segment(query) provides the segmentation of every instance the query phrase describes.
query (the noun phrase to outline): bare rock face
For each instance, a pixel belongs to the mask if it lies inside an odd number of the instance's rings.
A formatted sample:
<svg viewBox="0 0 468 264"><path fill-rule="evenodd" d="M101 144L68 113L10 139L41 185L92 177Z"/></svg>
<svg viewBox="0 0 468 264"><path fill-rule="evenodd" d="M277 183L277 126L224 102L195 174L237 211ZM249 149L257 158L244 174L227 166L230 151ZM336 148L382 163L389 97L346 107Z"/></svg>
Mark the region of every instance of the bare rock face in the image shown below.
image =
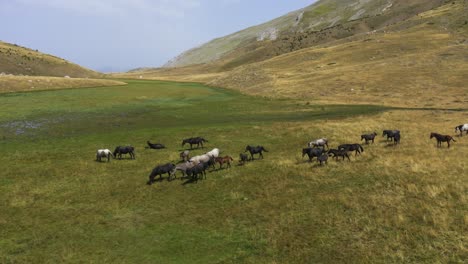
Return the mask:
<svg viewBox="0 0 468 264"><path fill-rule="evenodd" d="M278 36L278 30L275 28L270 28L260 33L259 34L257 37L257 41L272 40L276 40Z"/></svg>

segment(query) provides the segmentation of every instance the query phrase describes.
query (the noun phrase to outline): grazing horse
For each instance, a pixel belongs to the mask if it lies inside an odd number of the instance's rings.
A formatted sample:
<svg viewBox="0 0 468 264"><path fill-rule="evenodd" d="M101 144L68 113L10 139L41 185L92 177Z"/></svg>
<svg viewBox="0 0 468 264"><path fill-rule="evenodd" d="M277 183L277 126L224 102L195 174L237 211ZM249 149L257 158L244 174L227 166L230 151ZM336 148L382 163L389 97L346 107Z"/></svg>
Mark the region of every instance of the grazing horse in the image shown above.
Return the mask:
<svg viewBox="0 0 468 264"><path fill-rule="evenodd" d="M468 134L468 124L465 124L461 125L455 127L455 132L456 134L458 130L460 133L460 138L463 134L463 131L466 131L467 136Z"/></svg>
<svg viewBox="0 0 468 264"><path fill-rule="evenodd" d="M190 155L190 151L189 150L186 150L181 152L180 153L179 155L180 157L183 161L188 161L190 158L189 153Z"/></svg>
<svg viewBox="0 0 468 264"><path fill-rule="evenodd" d="M431 138L435 137L437 141L437 146L440 147L441 147L442 142L447 142L448 148L450 148L450 141L452 141L456 142L453 138L452 136L448 135L443 135L436 133L432 132L430 135L430 139L433 139Z"/></svg>
<svg viewBox="0 0 468 264"><path fill-rule="evenodd" d="M113 157L114 159L114 156L110 150L108 149L98 149L96 153L96 161L102 162L101 161L101 159L104 157L106 157L108 162L110 161L110 157Z"/></svg>
<svg viewBox="0 0 468 264"><path fill-rule="evenodd" d="M338 146L338 150L346 149L348 152L353 151L355 151L355 156L360 155L362 151L363 153L364 151L363 147L359 144L355 143L356 144L343 144Z"/></svg>
<svg viewBox="0 0 468 264"><path fill-rule="evenodd" d="M328 164L328 160L327 162L329 156L326 154L322 154L321 156L317 157L317 160L320 164L321 167L323 164L324 163Z"/></svg>
<svg viewBox="0 0 468 264"><path fill-rule="evenodd" d="M312 148L308 147L310 148L303 148L302 151L302 158L307 154L309 158L309 162L311 162L314 157L320 157L323 153L327 152L323 149L317 148Z"/></svg>
<svg viewBox="0 0 468 264"><path fill-rule="evenodd" d="M364 140L365 140L365 144L369 144L369 141L373 141L371 142L374 143L375 136L378 134L375 132L374 132L370 134L365 134L361 135L361 141Z"/></svg>
<svg viewBox="0 0 468 264"><path fill-rule="evenodd" d="M347 149L340 149L342 150L334 149L330 149L329 151L328 149L328 154L332 154L335 159L338 160L338 157L342 157L344 161L345 156L350 162L350 158L347 152L348 152Z"/></svg>
<svg viewBox="0 0 468 264"><path fill-rule="evenodd" d="M168 173L168 180L172 179L171 178L171 176L175 171L175 165L171 163L166 163L168 164L160 165L154 168L149 176L149 180L148 180L147 184L150 185L154 182L154 179L158 174L161 180L162 178L162 174Z"/></svg>
<svg viewBox="0 0 468 264"><path fill-rule="evenodd" d="M117 155L120 160L122 156L122 154L129 154L131 159L135 159L134 148L135 147L129 146L124 146L126 147L118 146L117 146L114 151L113 155L116 157L117 157Z"/></svg>
<svg viewBox="0 0 468 264"><path fill-rule="evenodd" d="M186 173L187 169L191 168L195 166L195 163L189 162L190 161L187 161L177 164L174 170L174 175L176 179L176 175L175 172L177 171L181 171L182 173L182 177L186 176Z"/></svg>
<svg viewBox="0 0 468 264"><path fill-rule="evenodd" d="M249 152L251 156L251 160L254 160L254 154L259 154L259 155L263 160L263 156L262 151L269 152L262 146L253 146L247 145L244 152Z"/></svg>
<svg viewBox="0 0 468 264"><path fill-rule="evenodd" d="M400 134L400 131L398 130L383 130L383 132L382 136L387 136L387 142L390 139L394 139L394 138L396 134Z"/></svg>
<svg viewBox="0 0 468 264"><path fill-rule="evenodd" d="M325 145L328 149L329 148L328 143L328 139L326 138L320 138L322 139L318 139L314 141L309 142L308 145L310 147L323 147L325 150Z"/></svg>
<svg viewBox="0 0 468 264"><path fill-rule="evenodd" d="M162 149L166 148L163 144L157 143L150 143L150 141L147 141L147 143L150 149Z"/></svg>
<svg viewBox="0 0 468 264"><path fill-rule="evenodd" d="M215 158L217 158L219 156L220 150L218 148L214 148L214 149L206 153L204 153Z"/></svg>
<svg viewBox="0 0 468 264"><path fill-rule="evenodd" d="M240 165L244 165L249 159L247 154L241 153L240 152L239 159L239 163Z"/></svg>
<svg viewBox="0 0 468 264"><path fill-rule="evenodd" d="M182 148L186 143L190 144L190 149L193 149L193 145L196 144L197 144L197 148L199 148L201 144L202 149L204 147L203 144L204 142L208 142L207 140L201 137L196 137L194 138L188 138L183 140L182 143Z"/></svg>
<svg viewBox="0 0 468 264"><path fill-rule="evenodd" d="M215 162L219 163L220 167L221 170L223 164L226 163L229 168L231 167L231 161L233 161L233 158L229 156L224 156L226 157L217 157L215 158Z"/></svg>

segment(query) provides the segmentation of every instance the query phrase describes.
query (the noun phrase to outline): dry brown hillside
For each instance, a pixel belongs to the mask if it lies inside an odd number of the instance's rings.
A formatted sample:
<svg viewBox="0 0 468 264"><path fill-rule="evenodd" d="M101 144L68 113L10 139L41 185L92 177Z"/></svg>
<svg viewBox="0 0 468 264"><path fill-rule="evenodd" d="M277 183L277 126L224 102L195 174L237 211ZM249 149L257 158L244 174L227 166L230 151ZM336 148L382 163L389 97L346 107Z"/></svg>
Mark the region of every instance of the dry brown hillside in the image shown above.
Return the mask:
<svg viewBox="0 0 468 264"><path fill-rule="evenodd" d="M214 63L171 69L160 69L121 75L127 77L137 77L172 80L205 82L211 85L235 89L250 94L277 97L290 97L305 101L327 103L344 103L377 104L408 107L445 108L466 108L468 101L468 14L468 1L459 0L450 2L440 7L420 13L409 19L385 27L379 30L374 30L292 52L259 62L242 64L232 68L225 65L233 62L219 60Z"/></svg>
<svg viewBox="0 0 468 264"><path fill-rule="evenodd" d="M0 73L18 75L43 76L53 76L62 77L67 76L79 78L77 77L100 77L102 74L82 67L78 65L57 57L39 52L39 51L0 41Z"/></svg>

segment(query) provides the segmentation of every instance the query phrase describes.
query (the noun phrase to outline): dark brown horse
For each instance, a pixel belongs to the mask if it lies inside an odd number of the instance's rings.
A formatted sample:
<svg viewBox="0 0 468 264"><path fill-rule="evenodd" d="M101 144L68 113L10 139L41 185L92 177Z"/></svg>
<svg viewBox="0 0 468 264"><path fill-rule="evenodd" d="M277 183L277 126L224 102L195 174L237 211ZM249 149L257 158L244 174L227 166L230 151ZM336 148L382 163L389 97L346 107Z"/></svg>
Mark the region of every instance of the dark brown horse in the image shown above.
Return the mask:
<svg viewBox="0 0 468 264"><path fill-rule="evenodd" d="M338 159L338 157L342 157L343 161L345 158L346 157L350 162L350 158L348 154L348 150L346 149L331 149L327 151L329 155L333 155L333 159L334 157L337 161Z"/></svg>
<svg viewBox="0 0 468 264"><path fill-rule="evenodd" d="M448 148L450 148L450 141L452 141L456 142L453 138L452 136L448 135L443 135L433 132L430 134L430 138L431 140L434 136L436 138L437 142L437 146L440 147L441 147L442 142L447 142Z"/></svg>
<svg viewBox="0 0 468 264"><path fill-rule="evenodd" d="M259 154L259 155L263 160L263 155L262 153L263 151L268 152L263 146L252 146L248 145L245 150L244 153L248 151L250 152L251 156L251 160L254 160L254 154Z"/></svg>
<svg viewBox="0 0 468 264"><path fill-rule="evenodd" d="M370 134L365 134L361 135L361 141L364 140L365 140L365 144L369 144L369 141L373 141L371 142L374 143L375 136L378 134L375 132L374 132Z"/></svg>
<svg viewBox="0 0 468 264"><path fill-rule="evenodd" d="M233 161L233 158L230 156L227 156L223 157L219 157L215 158L215 162L219 163L220 167L220 170L225 162L226 164L227 162L227 167L231 167L231 161Z"/></svg>

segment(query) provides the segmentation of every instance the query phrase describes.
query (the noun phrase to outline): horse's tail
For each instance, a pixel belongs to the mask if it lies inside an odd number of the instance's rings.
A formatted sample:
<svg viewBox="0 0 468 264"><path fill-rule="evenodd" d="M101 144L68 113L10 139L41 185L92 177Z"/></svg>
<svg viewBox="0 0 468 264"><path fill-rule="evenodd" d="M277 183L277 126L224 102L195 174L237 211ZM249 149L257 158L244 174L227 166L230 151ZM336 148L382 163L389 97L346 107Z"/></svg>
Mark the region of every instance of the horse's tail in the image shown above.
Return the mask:
<svg viewBox="0 0 468 264"><path fill-rule="evenodd" d="M365 136L363 135L361 135L361 141L365 139Z"/></svg>
<svg viewBox="0 0 468 264"><path fill-rule="evenodd" d="M451 140L455 142L458 142L452 137L450 137Z"/></svg>
<svg viewBox="0 0 468 264"><path fill-rule="evenodd" d="M360 145L358 145L361 151L364 152L364 150L362 146Z"/></svg>

